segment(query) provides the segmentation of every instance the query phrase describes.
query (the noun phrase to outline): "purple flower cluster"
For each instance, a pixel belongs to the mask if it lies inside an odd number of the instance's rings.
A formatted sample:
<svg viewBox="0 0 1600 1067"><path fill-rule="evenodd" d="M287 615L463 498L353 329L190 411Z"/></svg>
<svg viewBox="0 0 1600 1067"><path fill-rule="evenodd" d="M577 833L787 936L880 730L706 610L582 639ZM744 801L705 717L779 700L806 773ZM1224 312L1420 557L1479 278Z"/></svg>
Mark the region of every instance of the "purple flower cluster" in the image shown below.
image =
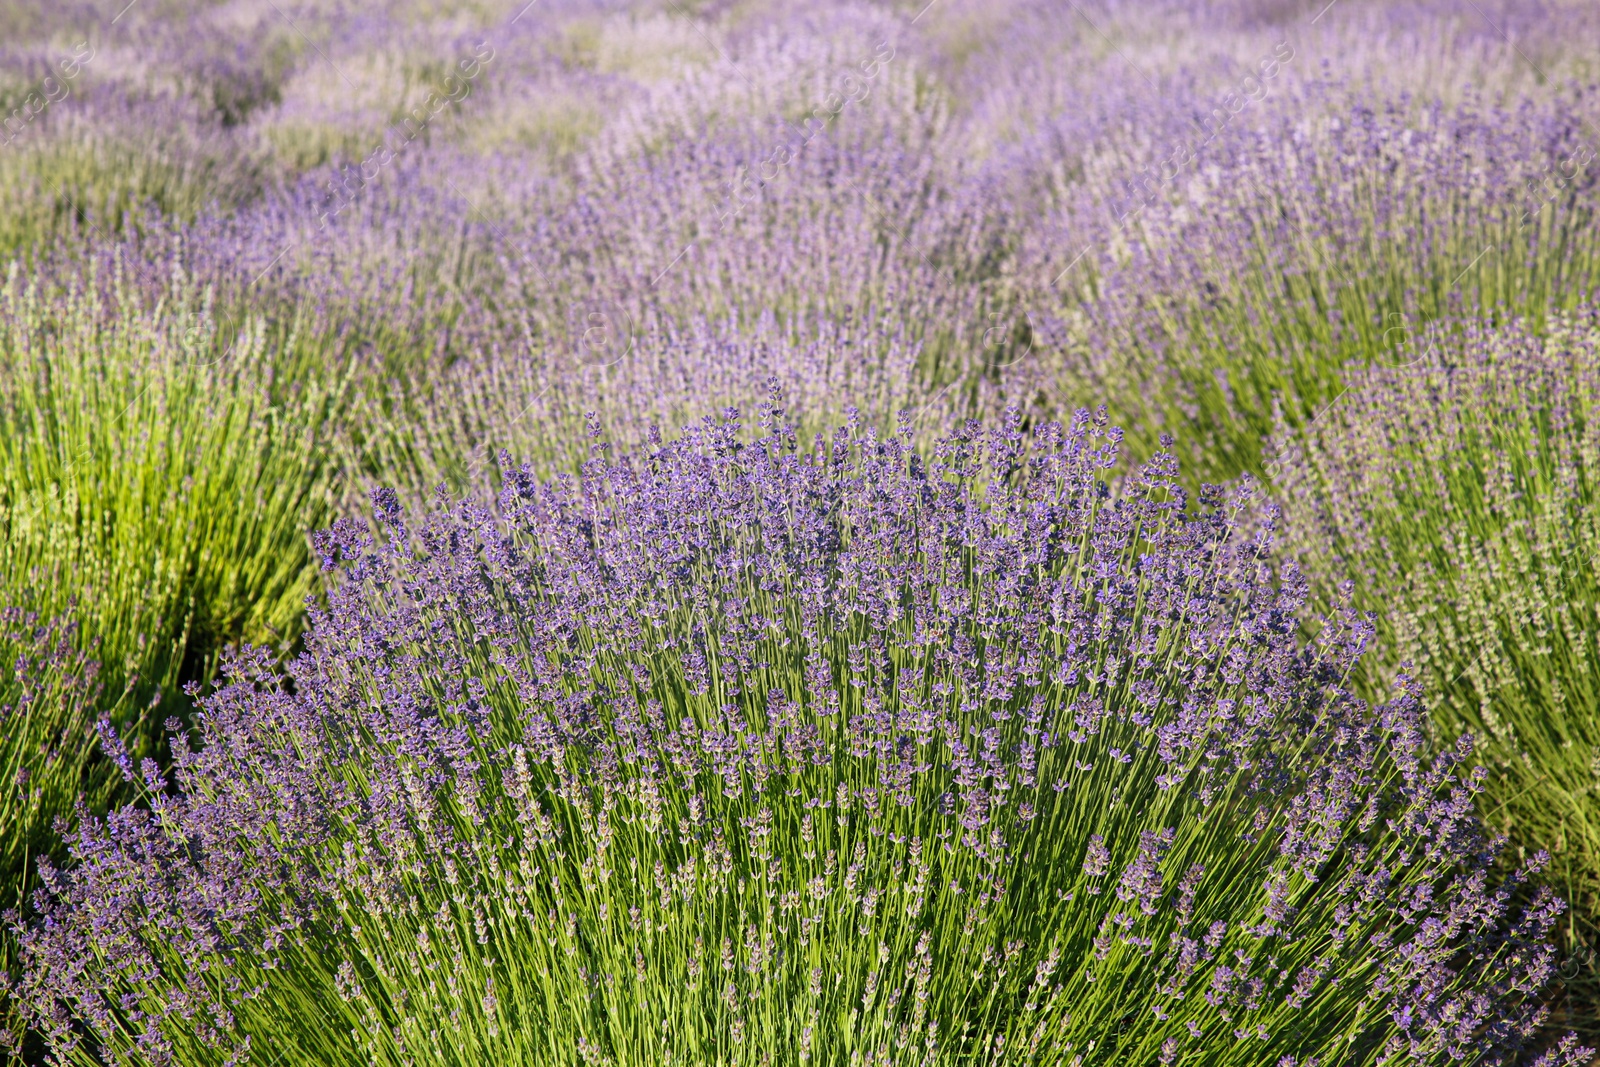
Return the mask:
<svg viewBox="0 0 1600 1067"><path fill-rule="evenodd" d="M734 411L617 459L596 436L581 475L544 482L514 468L495 511L440 495L431 513L410 515L391 490L373 493L376 528L346 520L318 538L318 552L343 575L286 678L257 653L233 661L232 683L198 702L198 748L177 734L171 784L149 775L145 804L79 822L67 867L45 866L35 911L19 929L28 966L22 995L58 1057L92 1040L113 1063L236 1062L323 988L342 1008L324 1062L400 1057L451 1027L483 1042L481 1055L676 1063L756 1044L777 1062L860 1053L885 1064L992 1054L996 1062L1411 1062L1506 1063L1540 1023L1559 900L1489 878L1497 847L1475 818L1468 742L1430 757L1413 694L1373 709L1341 687L1371 628L1346 618L1309 647L1295 636L1304 583L1273 578L1270 527L1247 490L1206 489L1192 510L1169 454L1117 479L1119 434L1089 412L1025 433L1016 414L988 429L973 422L925 452L852 422L802 448L774 387L753 440Z"/></svg>

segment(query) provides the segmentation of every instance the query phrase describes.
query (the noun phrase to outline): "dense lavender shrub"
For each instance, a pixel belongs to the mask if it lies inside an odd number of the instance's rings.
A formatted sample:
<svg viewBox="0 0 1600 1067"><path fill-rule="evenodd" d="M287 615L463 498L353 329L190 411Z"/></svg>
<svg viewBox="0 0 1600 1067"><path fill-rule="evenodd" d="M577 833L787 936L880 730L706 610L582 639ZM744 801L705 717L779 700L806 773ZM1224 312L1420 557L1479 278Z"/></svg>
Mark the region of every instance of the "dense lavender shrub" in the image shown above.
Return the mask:
<svg viewBox="0 0 1600 1067"><path fill-rule="evenodd" d="M26 282L14 265L0 285L0 604L23 605L43 618L71 617L72 625L36 648L24 623L8 618L1 648L0 704L11 705L0 726L0 908L21 897L39 856L62 853L57 828L79 800L95 812L130 795L93 743L93 724L102 713L118 724L134 753L159 754L161 720L188 710L183 683L211 678L223 646L236 641L292 646L303 624L304 601L319 581L304 528L331 510L330 459L319 436L338 390L321 374L298 373L282 346L269 345L258 321L233 322L174 270L164 300L150 309L130 291L128 272L118 263L104 273ZM77 670L61 643L98 662L94 686L63 682ZM14 960L14 942L0 938L0 968ZM5 694L15 668L24 697ZM13 1018L8 996L0 992L0 1014Z"/></svg>
<svg viewBox="0 0 1600 1067"><path fill-rule="evenodd" d="M1460 345L1442 346L1413 367L1376 369L1355 377L1350 391L1320 421L1299 435L1282 434L1276 489L1288 509L1287 544L1312 577L1313 604L1330 602L1349 581L1357 604L1378 611L1379 641L1358 676L1363 691L1379 692L1402 662L1410 661L1443 737L1471 729L1493 774L1484 796L1486 817L1510 830L1519 847L1552 849L1554 877L1576 906L1575 951L1600 935L1600 691L1594 638L1600 631L1600 519L1595 496L1600 467L1600 318L1593 307L1560 319L1542 340L1520 325L1469 328Z"/></svg>
<svg viewBox="0 0 1600 1067"><path fill-rule="evenodd" d="M1139 0L1136 4L941 0L920 12L852 0L822 6L543 0L518 12L455 4L219 4L183 11L147 0L112 16L86 4L0 0L0 252L21 262L0 308L0 590L34 585L60 606L81 598L79 649L98 639L118 719L177 682L209 677L218 645L294 639L314 587L302 534L375 481L409 507L440 481L481 504L505 478L511 509L494 520L452 503L427 522L489 547L552 532L537 581L496 555L486 589L383 609L373 563L350 561L349 595L329 610L309 658L281 676L253 660L226 696L210 697L177 792L158 804L167 823L124 811L80 837L87 859L56 885L61 929L37 935L41 952L72 931L92 893L95 859L146 834L205 887L221 877L237 843L208 825L204 803L245 804L262 825L297 825L252 760L278 729L262 705L290 715L295 773L380 797L296 837L251 841L283 850L269 875L259 854L235 870L249 917L182 899L221 955L161 962L193 993L166 998L165 978L116 992L117 1026L159 1002L182 1015L211 976L257 991L271 940L261 914L304 923L288 943L292 967L215 1025L219 1048L247 1036L335 1062L372 1042L378 1059L434 1055L427 1013L458 1059L650 1058L615 990L597 989L588 1020L554 1027L546 1047L517 1044L544 1023L544 965L560 998L594 974L617 976L604 917L645 905L596 891L570 961L523 920L528 898L484 898L497 950L464 946L458 989L476 989L459 1023L379 940L409 945L426 926L409 911L364 921L358 937L329 918L367 898L329 872L388 808L394 728L372 749L327 747L368 731L353 693L429 693L442 702L438 729L469 729L459 780L489 822L516 808L508 746L535 720L575 739L572 778L617 801L608 827L655 781L639 767L610 770L604 746L631 700L645 741L670 747L648 704L705 727L732 706L730 723L813 728L830 762L785 780L800 795L707 793L677 844L623 837L642 871L714 847L696 836L719 819L742 872L754 870L745 826L767 808L793 850L840 856L864 841L863 871L912 862L848 820L795 845L810 800L891 776L909 809L865 823L902 838L948 834L941 885L964 885L926 905L928 975L920 1023L938 1019L943 1051L1019 1034L1072 1045L1071 1058L1166 1056L1162 1026L1191 1020L1205 1032L1167 1056L1255 1063L1298 1040L1324 1063L1367 1059L1389 1036L1438 1033L1401 1009L1353 1008L1381 957L1350 955L1347 985L1314 994L1305 1022L1260 1021L1274 1035L1218 1052L1216 1017L1126 1018L1080 968L1116 894L1080 890L1057 866L1018 860L999 903L984 901L993 922L954 935L984 843L964 841L962 818L991 818L1014 856L1041 854L1040 840L1065 842L1068 870L1137 864L1142 833L1153 833L1168 896L1191 860L1207 869L1195 913L1230 924L1222 951L1260 955L1243 917L1294 859L1268 860L1274 835L1299 816L1251 791L1281 761L1282 804L1314 788L1339 728L1370 749L1371 795L1402 810L1438 784L1408 760L1421 759L1415 693L1385 705L1401 640L1380 624L1382 655L1354 658L1355 631L1309 652L1274 630L1269 657L1311 656L1304 675L1273 660L1274 693L1289 698L1232 743L1268 755L1207 796L1202 825L1179 800L1127 807L1123 797L1190 797L1195 783L1143 792L1117 779L1113 743L1140 783L1161 773L1148 744L1192 719L1160 695L1190 683L1134 656L1121 630L1102 636L1129 675L1093 684L1156 687L1148 713L1075 681L998 683L1010 720L960 702L866 754L872 714L922 715L937 686L989 685L987 650L1063 662L1090 654L1030 628L1064 625L1041 591L980 569L929 592L916 584L958 557L920 548L885 588L902 583L908 617L864 597L856 614L857 546L890 520L867 519L865 485L932 493L904 521L939 525L953 508L908 451L930 452L954 418L997 418L1011 402L1041 427L1090 398L1109 398L1136 460L1161 450L1161 434L1182 427L1189 485L1255 468L1275 413L1293 427L1311 421L1346 385L1346 362L1413 362L1428 346L1430 325L1459 313L1530 315L1531 330L1596 282L1592 77L1600 20L1592 3L1346 0L1314 12L1290 0ZM658 625L654 600L610 577L580 598L568 518L539 517L517 487L585 467L590 441L580 433L591 412L620 453L660 449L649 436L722 403L751 408L776 373L788 388L788 416L805 435L856 405L843 439L858 485L829 460L804 476L819 479L821 608L765 587L747 594L709 565L656 598L700 605ZM919 957L875 899L848 941L836 925L773 933L788 954L827 951L828 994L808 1003L810 972L779 970L771 1000L814 1005L813 1056L867 1054L910 989L885 1014L877 986L855 1029L840 998L858 997L881 935L896 968ZM1198 549L1209 526L1151 518L1158 546L1141 558L1138 537L1103 576L1071 574L1065 546L1095 540L1102 508L1143 514L1136 495L1082 505L1090 514L1061 543L1035 545L1011 504L974 504L972 553L1011 546L1090 604L1097 581L1160 582L1143 568L1183 565L1191 550L1245 568L1252 543L1241 527ZM647 961L646 999L712 1059L794 1051L776 1018L686 997L675 984L694 939L743 907L762 940L772 932L755 897L655 920L682 942ZM532 748L529 788L561 786L547 814L587 844L578 852L512 826L489 842L454 798L431 816L459 879L519 868L523 846L566 891L603 836L546 749ZM1005 745L1035 744L1036 780L1116 801L1011 818L961 760L986 758L981 724ZM441 676L385 650L370 681L366 656L339 645L362 621L403 634L468 617L525 635L494 647L494 667L467 657L465 638L441 641ZM1315 565L1308 607L1295 580L1194 577L1249 632L1295 612L1336 616L1331 590L1356 559ZM1487 991L1456 1027L1486 1057L1530 1023L1540 956L1512 990L1493 959L1476 960L1451 989ZM1124 926L1106 961L1124 990L1162 988L1170 909ZM617 503L626 470L682 487L695 450L722 447L714 426L646 461L588 466L581 489ZM1053 1008L1014 1012L1009 983L1056 938L1073 967ZM768 582L769 515L687 503ZM1531 831L1516 843L1532 855L1542 842L1568 864L1582 737L1553 757L1569 821ZM554 690L600 708L572 726L547 699L524 706L493 679L552 662ZM1068 764L1045 717L1099 695L1113 721ZM1463 725L1511 744L1489 715L1451 712L1416 654L1424 704L1448 725L1428 751L1449 750ZM1409 884L1446 887L1449 856L1484 871L1488 847L1454 842L1436 864L1404 867ZM398 582L419 580L436 552L406 535L379 552ZM580 607L597 615L560 655L533 622ZM1301 882L1300 937L1283 961L1339 928ZM1503 898L1439 945L1496 937L1517 909ZM141 1047L184 1060L201 1034L169 1020ZM713 465L712 486L767 478L748 450ZM1373 847L1407 850L1412 830L1379 822L1350 832ZM407 899L438 913L437 866L406 874ZM975 1001L981 927L1007 976ZM33 988L108 989L102 960ZM1330 857L1321 886L1346 885L1376 853ZM859 450L890 441L905 469L867 476ZM750 731L705 742L722 765L750 755ZM784 620L763 637L735 610L693 590L733 590L738 612ZM1262 810L1263 829L1236 858L1221 844ZM123 917L160 950L161 910ZM344 977L325 958L347 960L367 1001L337 998ZM1060 911L995 911L1057 893L1074 895ZM1529 535L1532 569L1570 530ZM1354 692L1326 695L1320 673L1349 667ZM785 888L822 875L797 861L779 869ZM143 730L123 731L132 762L156 746ZM843 718L830 720L822 666L835 676ZM952 618L959 588L988 613ZM633 667L667 673L617 693ZM1057 495L1013 471L1009 491ZM1257 683L1207 675L1195 692ZM603 520L592 552L621 552ZM1296 737L1315 754L1302 767L1283 746ZM1196 962L1195 982L1216 981L1218 961ZM1407 644L1453 648L1455 630ZM1514 934L1534 945L1550 915Z"/></svg>
<svg viewBox="0 0 1600 1067"><path fill-rule="evenodd" d="M1304 583L1278 580L1251 494L1208 488L1192 510L1169 454L1114 480L1121 435L1087 412L1025 435L1014 416L989 430L972 424L925 452L853 424L801 448L774 394L751 441L733 411L618 460L597 439L580 478L508 477L498 513L441 496L429 515L407 515L391 491L373 494L380 537L349 521L320 536L319 551L343 576L287 675L252 653L232 661L231 684L200 700L192 743L178 736L172 777L121 757L148 803L83 821L22 930L28 1007L61 1062L238 1063L264 1056L317 1063L1128 1063L1505 1063L1536 1026L1554 962L1546 937L1562 908L1546 889L1512 903L1539 858L1499 885L1487 873L1498 849L1471 812L1482 775L1463 773L1467 741L1429 753L1414 692L1375 707L1343 688L1371 630L1347 619L1307 646L1295 636ZM1543 1062L1580 1062L1570 1043Z"/></svg>

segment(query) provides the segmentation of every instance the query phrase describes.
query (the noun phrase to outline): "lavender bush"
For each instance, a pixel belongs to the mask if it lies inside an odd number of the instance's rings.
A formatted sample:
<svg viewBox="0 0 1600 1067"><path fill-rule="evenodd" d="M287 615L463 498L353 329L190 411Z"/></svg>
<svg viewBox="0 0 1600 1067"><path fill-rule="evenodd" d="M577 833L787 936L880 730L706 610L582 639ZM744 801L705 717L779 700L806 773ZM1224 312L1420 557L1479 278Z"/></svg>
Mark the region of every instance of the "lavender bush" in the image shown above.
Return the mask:
<svg viewBox="0 0 1600 1067"><path fill-rule="evenodd" d="M289 359L297 347L269 345L259 322L231 323L205 294L190 290L180 269L168 273L167 300L151 309L129 292L127 271L115 263L104 271L28 283L14 267L0 286L0 604L25 606L46 619L69 615L74 625L35 648L31 625L8 619L1 649L7 686L15 669L23 696L8 695L0 737L0 897L14 902L27 884L34 860L62 849L53 828L81 796L90 809L103 811L120 780L97 754L93 727L102 713L120 725L135 753L157 755L161 719L187 711L183 682L210 678L223 646L239 640L292 647L317 580L304 526L330 510L330 458L319 449L321 425L337 406L338 376L304 372ZM95 660L95 686L68 683L81 669L60 643ZM12 942L0 940L0 969L12 973ZM0 990L0 1011L10 1020L9 1001Z"/></svg>
<svg viewBox="0 0 1600 1067"><path fill-rule="evenodd" d="M1600 932L1600 810L1596 801L1600 748L1600 681L1596 678L1594 635L1600 632L1600 517L1595 508L1595 482L1600 463L1600 315L1593 306L1561 318L1541 340L1521 325L1469 329L1462 345L1444 348L1413 367L1371 371L1356 377L1351 391L1310 430L1279 437L1284 456L1275 487L1287 510L1286 544L1311 577L1312 605L1331 603L1349 582L1356 602L1381 608L1377 649L1358 673L1357 691L1379 692L1408 660L1443 736L1471 730L1493 775L1481 801L1486 820L1509 831L1520 850L1550 849L1552 877L1576 909L1568 935L1575 973L1593 983L1590 949Z"/></svg>
<svg viewBox="0 0 1600 1067"><path fill-rule="evenodd" d="M329 466L318 432L339 403L340 375L294 365L298 346L270 344L259 321L233 319L189 285L179 264L169 270L165 304L150 309L128 291L128 271L119 261L68 279L27 283L15 265L0 288L0 549L5 597L56 615L75 597L85 639L97 642L107 697L166 702L168 712L182 707L181 684L206 675L224 644L237 640L276 645L294 640L315 576L302 524L329 505Z"/></svg>
<svg viewBox="0 0 1600 1067"><path fill-rule="evenodd" d="M1265 116L1248 129L1234 129L1198 151L1188 179L1154 191L1148 175L1119 201L1124 217L1113 238L1067 276L1091 296L1075 321L1067 314L1054 326L1066 351L1062 388L1071 396L1092 388L1115 399L1148 447L1166 427L1190 428L1190 460L1202 475L1219 478L1262 469L1261 444L1279 418L1295 426L1316 418L1344 389L1346 366L1403 365L1421 358L1434 334L1466 315L1523 316L1536 331L1549 311L1572 307L1600 284L1600 245L1596 245L1595 152L1588 101L1575 97L1490 104L1470 98L1455 106L1366 97L1327 77L1264 99ZM1310 101L1329 96L1351 97L1347 111L1309 117ZM1058 239L1051 250L1058 257L1074 247Z"/></svg>
<svg viewBox="0 0 1600 1067"><path fill-rule="evenodd" d="M343 576L287 675L256 653L232 661L229 685L203 699L170 773L120 757L147 804L80 821L68 866L44 866L36 913L18 926L28 963L22 996L59 1062L577 1063L1502 1063L1531 1036L1555 960L1546 938L1562 906L1544 889L1523 909L1511 901L1542 856L1500 884L1486 870L1498 849L1471 811L1483 774L1466 772L1468 741L1429 754L1414 692L1371 706L1343 687L1372 633L1349 619L1306 646L1295 636L1304 583L1277 580L1252 496L1208 488L1192 511L1169 454L1116 479L1120 434L1089 413L1024 434L1014 416L987 431L974 424L921 453L902 438L848 425L802 449L773 397L752 440L732 410L640 455L613 459L597 439L580 477L544 482L513 472L496 513L442 496L428 515L408 517L391 491L374 493L381 538L347 520L319 538L319 551ZM1570 1041L1541 1062L1582 1062Z"/></svg>

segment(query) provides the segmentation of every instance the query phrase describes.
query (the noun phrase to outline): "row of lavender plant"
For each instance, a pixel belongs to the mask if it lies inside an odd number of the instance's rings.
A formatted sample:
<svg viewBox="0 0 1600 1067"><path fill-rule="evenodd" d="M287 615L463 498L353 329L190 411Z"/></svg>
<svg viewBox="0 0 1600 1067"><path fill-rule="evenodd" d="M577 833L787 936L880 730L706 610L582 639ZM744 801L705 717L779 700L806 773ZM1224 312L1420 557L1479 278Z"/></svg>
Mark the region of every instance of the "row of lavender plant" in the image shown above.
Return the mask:
<svg viewBox="0 0 1600 1067"><path fill-rule="evenodd" d="M1179 5L1177 30L1151 32L1132 20L1054 20L1030 6L994 18L992 50L958 60L934 23L920 29L875 8L844 7L827 21L796 15L706 23L697 38L671 19L609 16L575 7L540 25L483 26L481 43L458 31L432 48L475 72L436 117L382 124L383 108L349 105L376 148L201 225L188 244L200 275L230 283L252 278L259 304L295 307L304 298L388 307L397 269L425 300L450 304L447 328L429 317L429 341L449 335L447 362L500 383L508 360L534 364L496 421L510 425L535 393L584 411L622 393L616 370L597 385L592 367L624 365L655 331L750 329L767 315L786 333L828 330L843 314L883 322L916 348L918 389L944 406L992 416L1015 398L1047 417L1095 397L1115 402L1147 450L1165 426L1186 425L1191 469L1220 476L1254 468L1277 401L1292 419L1309 418L1339 391L1344 361L1405 360L1404 345L1447 311L1504 306L1534 316L1593 285L1589 107L1582 94L1512 76L1533 59L1547 75L1585 75L1549 43L1594 33L1579 9L1533 24L1518 9L1464 30L1450 5L1404 18L1353 5L1320 22ZM564 153L484 137L483 127L531 121L528 100L549 101L557 85L614 111ZM396 84L391 118L424 86L365 68L358 26L330 38L331 64L365 94L370 80ZM1459 52L1425 96L1398 59ZM273 131L299 111L297 90L252 114ZM676 44L662 71L640 68L645 33ZM1228 61L1173 45L1178 33L1227 44ZM1039 39L997 73L1013 28ZM1140 51L1131 71L1101 44L1105 33ZM618 417L615 431L636 442L648 421ZM1061 118L1067 98L1094 101L1083 119ZM1469 76L1497 95L1477 103L1460 87ZM431 362L411 375L431 384L445 371ZM754 402L759 374L728 402ZM870 413L887 428L893 404ZM1523 35L1513 49L1494 30ZM413 56L395 69L428 69Z"/></svg>
<svg viewBox="0 0 1600 1067"><path fill-rule="evenodd" d="M700 400L749 403L766 372L816 380L804 352L867 321L895 341L861 344L830 363L832 374L871 381L883 375L926 398L930 429L951 413L992 414L1014 399L1044 418L1089 396L1108 396L1137 423L1139 447L1148 451L1164 426L1188 426L1192 465L1212 477L1260 467L1260 443L1279 411L1294 422L1310 419L1341 392L1345 363L1404 363L1416 358L1440 324L1475 310L1534 316L1577 301L1595 284L1591 185L1580 110L1568 103L1528 104L1516 109L1365 113L1298 135L1285 120L1252 135L1251 147L1206 173L1179 204L1147 208L1120 264L1089 258L1073 269L1094 280L1068 299L1031 289L1007 267L990 279L970 275L982 255L939 251L938 229L970 219L964 208L918 232L915 209L892 201L883 211L901 224L885 231L870 208L836 209L836 187L796 174L797 203L763 206L770 216L742 240L725 235L711 249L659 239L665 274L653 280L591 255L562 265L562 248L611 248L638 226L629 200L625 218L595 204L552 205L535 240L514 217L475 221L487 207L438 188L433 163L397 175L387 199L376 194L347 220L356 232L325 239L330 264L282 284L349 307L388 306L397 248L452 232L446 263L407 265L404 284L440 308L397 388L448 399L411 408L407 422L454 424L458 393L481 394L482 433L453 441L458 466L472 449L492 449L547 412L599 410L615 433L636 443L653 417L681 422ZM661 378L678 336L750 337L763 331L786 340L781 347L746 342L731 363L753 367L735 382L711 368L710 395L686 394ZM258 234L259 220L224 223L226 236L193 240L198 256L228 250L215 271L264 269L294 238L277 223ZM884 174L881 152L823 146L809 156L820 167ZM1064 234L1105 235L1092 206L1080 206ZM884 428L899 397L868 412ZM1478 188L1486 160L1511 160ZM699 374L693 360L673 363L684 381ZM1341 160L1341 174L1313 176L1329 158ZM423 193L428 212L396 206ZM881 182L862 176L861 186L887 196ZM651 263L636 248L618 258ZM755 226L753 209L735 226ZM646 410L626 397L651 397Z"/></svg>
<svg viewBox="0 0 1600 1067"><path fill-rule="evenodd" d="M260 653L235 659L229 685L200 701L194 735L176 729L173 772L119 757L145 803L79 822L70 868L43 867L42 917L22 925L25 1002L60 1062L578 1063L1501 1063L1533 1034L1555 960L1546 937L1561 908L1545 889L1519 909L1512 894L1542 858L1497 885L1486 869L1498 849L1471 811L1483 772L1464 773L1470 743L1426 752L1421 707L1410 692L1373 707L1342 685L1372 634L1351 619L1310 647L1295 636L1303 583L1276 581L1258 502L1210 489L1192 512L1170 455L1116 479L1120 435L1087 412L1027 436L1015 416L987 431L974 424L922 454L901 437L848 426L801 449L774 395L752 440L732 411L642 455L612 459L597 439L580 478L510 477L497 515L468 499L409 516L389 490L373 494L382 538L347 520L318 540L341 580L287 677ZM1541 1063L1578 1063L1585 1052L1567 1041Z"/></svg>

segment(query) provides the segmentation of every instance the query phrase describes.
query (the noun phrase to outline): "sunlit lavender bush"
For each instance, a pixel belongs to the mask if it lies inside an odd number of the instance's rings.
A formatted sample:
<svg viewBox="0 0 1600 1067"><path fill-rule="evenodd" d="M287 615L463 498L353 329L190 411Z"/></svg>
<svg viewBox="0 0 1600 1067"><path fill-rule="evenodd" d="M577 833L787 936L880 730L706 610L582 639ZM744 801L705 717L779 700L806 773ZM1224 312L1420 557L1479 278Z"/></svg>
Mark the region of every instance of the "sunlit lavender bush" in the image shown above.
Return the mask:
<svg viewBox="0 0 1600 1067"><path fill-rule="evenodd" d="M1361 669L1359 691L1380 692L1402 662L1409 661L1444 736L1469 729L1481 739L1480 752L1494 772L1483 798L1486 819L1511 831L1519 848L1552 850L1552 875L1578 909L1574 941L1592 943L1600 933L1600 690L1594 637L1600 632L1600 517L1595 484L1600 472L1600 321L1593 306L1560 318L1541 341L1521 325L1469 329L1461 344L1440 346L1411 367L1372 370L1356 377L1350 393L1305 433L1280 435L1276 488L1287 510L1286 543L1312 579L1312 604L1332 602L1350 582L1355 602L1378 610L1379 641Z"/></svg>
<svg viewBox="0 0 1600 1067"><path fill-rule="evenodd" d="M221 1062L626 1064L841 1063L1503 1063L1532 1034L1555 959L1546 938L1562 907L1545 889L1524 910L1511 900L1539 858L1501 885L1486 870L1498 850L1471 812L1482 775L1463 773L1467 741L1429 754L1415 695L1370 706L1342 685L1372 635L1364 624L1336 622L1313 647L1296 638L1302 583L1277 580L1251 494L1208 489L1192 508L1169 455L1117 478L1119 434L1089 412L1025 435L1015 419L945 437L929 453L851 425L801 448L773 395L753 439L731 410L641 454L613 459L597 438L580 478L508 477L497 515L467 500L408 516L390 491L373 494L381 537L348 520L319 538L319 551L343 576L287 675L256 653L233 660L230 684L203 699L171 775L118 756L148 804L83 821L23 927L26 1002L59 1062ZM1570 1041L1542 1063L1581 1062Z"/></svg>
<svg viewBox="0 0 1600 1067"><path fill-rule="evenodd" d="M1600 279L1593 172L1600 10L1586 0L1187 0L685 5L548 0L530 6L377 2L90 6L0 0L0 253L13 280L0 296L0 587L74 616L133 764L161 747L131 720L152 695L181 718L232 639L292 645L314 582L304 535L385 484L384 521L419 528L353 553L306 658L284 672L245 656L226 692L208 693L173 788L140 807L85 825L33 937L36 1020L75 1053L224 1061L247 1038L259 1060L785 1060L810 1028L813 1059L928 1058L988 1059L1339 1063L1503 1054L1534 1024L1552 913L1526 881L1465 917L1448 909L1550 845L1558 887L1575 888L1582 737L1550 758L1566 794L1524 819L1496 868L1478 831L1408 822L1434 798L1504 826L1504 795L1455 771L1460 728L1488 733L1490 766L1506 771L1505 679L1535 677L1510 638L1481 659L1499 694L1458 715L1434 669L1471 627L1381 619L1373 637L1338 613L1337 583L1355 577L1357 608L1405 602L1343 550L1295 540L1314 577L1271 586L1238 500L1183 519L1151 503L1176 476L1161 435L1178 430L1185 485L1261 470L1263 435L1312 422L1368 364L1400 365L1515 314L1538 336ZM940 435L966 415L994 422L1014 403L1046 464L1009 473L1005 498L974 493L959 542L931 542L959 508L935 477L981 479ZM650 428L761 400L776 374L798 435L850 418L821 461L706 425L663 447ZM1557 546L1585 543L1551 506L1521 524L1495 511L1483 529L1517 531L1505 559L1543 578L1533 612L1587 594ZM1090 490L1100 429L1038 430L1102 399L1128 431L1123 459L1158 463L1103 500ZM617 856L638 858L640 887L714 855L759 890L667 904L637 898ZM629 498L635 476L701 519L695 553L636 561L619 522L667 542L679 516ZM1378 815L1331 814L1319 883L1302 851L1272 852L1319 798L1362 795ZM712 768L743 767L732 796L686 780L686 716ZM1489 564L1459 586L1478 612L1523 612ZM449 945L452 907L466 924L460 966L412 972L411 944ZM934 878L912 922L885 871L916 881L915 837ZM1390 698L1403 655L1438 726L1424 746L1417 692ZM1239 679L1206 651L1231 641L1266 664ZM829 762L781 770L756 732ZM421 536L489 546L481 574ZM1565 607L1555 650L1583 648L1588 616ZM1583 694L1578 652L1537 693ZM1326 616L1337 638L1302 650L1289 627ZM1415 894L1398 913L1376 888L1376 864ZM114 881L169 890L98 910ZM871 486L916 498L902 517L878 516ZM565 836L514 821L527 795ZM627 462L591 460L590 418ZM67 812L65 788L42 792L30 820ZM1261 689L1267 717L1215 719ZM167 945L169 903L199 939ZM1216 727L1193 771L1179 741ZM877 571L886 530L914 547ZM442 481L451 503L403 521ZM741 983L725 1003L724 935ZM302 810L337 787L353 808ZM85 734L89 698L60 709ZM1155 862L1163 900L1140 907ZM1337 745L1361 752L1342 779Z"/></svg>
<svg viewBox="0 0 1600 1067"><path fill-rule="evenodd" d="M77 599L74 615L95 643L109 699L168 700L168 711L182 707L181 683L206 675L223 644L242 639L264 644L291 641L298 633L305 596L316 587L304 522L328 507L328 458L319 435L337 406L339 370L307 366L295 344L270 343L259 321L230 318L186 282L180 267L167 274L167 300L152 310L129 292L128 268L114 261L94 265L80 275L28 282L14 266L0 288L0 589L12 603L26 602L53 616Z"/></svg>

